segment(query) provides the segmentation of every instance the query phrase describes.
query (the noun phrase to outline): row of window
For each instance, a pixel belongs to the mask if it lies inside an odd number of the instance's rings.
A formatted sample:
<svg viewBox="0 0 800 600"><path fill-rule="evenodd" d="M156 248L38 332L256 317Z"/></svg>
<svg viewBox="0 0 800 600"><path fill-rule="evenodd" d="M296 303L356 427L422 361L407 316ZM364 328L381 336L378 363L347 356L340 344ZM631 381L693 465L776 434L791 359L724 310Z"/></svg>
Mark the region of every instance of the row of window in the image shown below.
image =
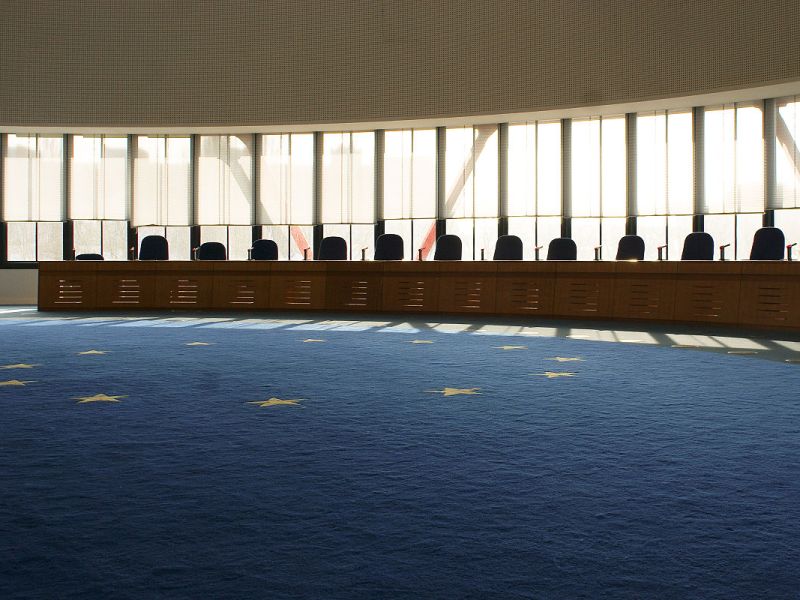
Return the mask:
<svg viewBox="0 0 800 600"><path fill-rule="evenodd" d="M277 240L284 258L301 258L312 237L312 225L323 224L326 235L340 235L349 241L354 257L373 245L375 221L384 221L384 231L403 235L409 258L431 254L438 219L443 220L447 231L463 238L465 257L480 258L480 251L492 249L498 233L498 218L503 217L510 232L523 238L528 256L560 234L562 217L570 217L571 234L579 246L579 258L593 258L596 245L608 249L626 230L626 217L635 216L637 232L648 241L648 258L655 258L658 245L668 244L674 254L693 225L692 214L705 214L704 227L721 243L732 243L735 256L744 257L764 209L775 210L776 222L794 240L796 213L786 210L800 207L800 97L777 100L767 113L765 101L683 110L511 124L372 132L200 136L2 135L2 220L7 223L8 261L61 259L61 221L72 220L74 243L78 252L100 252L112 260L128 257L128 223L145 232L167 234L176 258L190 255L188 226L202 225L202 241L223 241L234 258L245 258L252 236L252 225L262 226L264 236ZM767 168L773 168L774 190L767 190Z"/></svg>

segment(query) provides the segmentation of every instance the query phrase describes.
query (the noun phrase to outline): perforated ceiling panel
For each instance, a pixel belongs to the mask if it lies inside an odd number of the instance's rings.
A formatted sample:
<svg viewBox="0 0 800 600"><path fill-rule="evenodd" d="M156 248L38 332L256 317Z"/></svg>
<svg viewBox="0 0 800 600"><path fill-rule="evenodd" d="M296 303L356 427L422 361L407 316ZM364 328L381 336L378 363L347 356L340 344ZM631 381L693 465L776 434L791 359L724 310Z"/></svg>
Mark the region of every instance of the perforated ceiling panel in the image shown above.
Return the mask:
<svg viewBox="0 0 800 600"><path fill-rule="evenodd" d="M800 79L800 3L795 0L742 1L738 0L435 0L171 0L4 0L0 17L0 126L184 126L293 124L424 118L530 111L684 95Z"/></svg>

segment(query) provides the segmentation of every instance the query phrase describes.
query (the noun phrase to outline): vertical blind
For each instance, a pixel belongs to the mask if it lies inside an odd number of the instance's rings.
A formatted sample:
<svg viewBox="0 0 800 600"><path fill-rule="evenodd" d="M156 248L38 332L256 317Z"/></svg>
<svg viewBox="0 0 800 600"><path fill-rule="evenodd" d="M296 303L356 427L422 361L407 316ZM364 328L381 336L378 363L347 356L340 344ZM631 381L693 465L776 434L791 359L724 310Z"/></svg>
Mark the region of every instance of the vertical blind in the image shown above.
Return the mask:
<svg viewBox="0 0 800 600"><path fill-rule="evenodd" d="M353 133L327 133L323 135L322 204L322 222L330 224L347 223L373 223L375 218L374 194L375 160L375 132L355 132Z"/></svg>
<svg viewBox="0 0 800 600"><path fill-rule="evenodd" d="M775 129L777 192L771 208L777 209L800 208L800 150L797 146L800 142L800 98L792 97L776 102L776 125Z"/></svg>
<svg viewBox="0 0 800 600"><path fill-rule="evenodd" d="M70 181L70 198L69 219L106 220L126 220L128 216L128 141L126 136L108 136L102 135L92 136L74 135L72 142L72 155Z"/></svg>
<svg viewBox="0 0 800 600"><path fill-rule="evenodd" d="M191 206L191 136L135 136L135 144L133 222L135 226L150 225L181 226L190 225L192 221Z"/></svg>
<svg viewBox="0 0 800 600"><path fill-rule="evenodd" d="M600 118L576 119L572 121L571 159L572 217L626 217L627 200L626 193L626 136L624 115Z"/></svg>
<svg viewBox="0 0 800 600"><path fill-rule="evenodd" d="M64 145L63 136L39 135L24 135L8 134L5 147L3 184L4 188L3 219L7 221L62 221L64 217L63 186Z"/></svg>
<svg viewBox="0 0 800 600"><path fill-rule="evenodd" d="M199 136L197 211L197 225L251 225L253 221L253 208L254 188L253 179L254 135L237 135L207 136Z"/></svg>
<svg viewBox="0 0 800 600"><path fill-rule="evenodd" d="M491 125L473 127L446 128L445 185L446 193L444 211L445 219L480 217L496 217L498 213L498 139L497 126Z"/></svg>
<svg viewBox="0 0 800 600"><path fill-rule="evenodd" d="M384 206L383 215L385 219L401 219L436 218L436 129L416 130L386 131L384 139Z"/></svg>
<svg viewBox="0 0 800 600"><path fill-rule="evenodd" d="M314 134L271 134L262 136L260 160L261 174L259 188L259 200L257 208L257 218L259 223L274 225L313 225Z"/></svg>

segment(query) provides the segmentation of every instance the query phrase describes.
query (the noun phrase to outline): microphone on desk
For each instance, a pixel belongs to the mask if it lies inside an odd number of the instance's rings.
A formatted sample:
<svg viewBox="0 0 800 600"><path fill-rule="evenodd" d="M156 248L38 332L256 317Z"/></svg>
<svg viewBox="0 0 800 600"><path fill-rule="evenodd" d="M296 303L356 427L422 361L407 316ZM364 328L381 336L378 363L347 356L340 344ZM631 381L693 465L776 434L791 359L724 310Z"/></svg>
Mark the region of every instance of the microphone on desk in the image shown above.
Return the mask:
<svg viewBox="0 0 800 600"><path fill-rule="evenodd" d="M535 254L535 260L538 261L540 260L540 250L544 247L540 245L541 246L535 246L534 250Z"/></svg>
<svg viewBox="0 0 800 600"><path fill-rule="evenodd" d="M668 244L666 244L657 247L658 253L658 258L659 262L664 260L663 255L663 249L664 249L668 248Z"/></svg>
<svg viewBox="0 0 800 600"><path fill-rule="evenodd" d="M729 247L731 243L727 243L729 244L720 245L719 250L720 248L720 261L725 261L725 248Z"/></svg>
<svg viewBox="0 0 800 600"><path fill-rule="evenodd" d="M594 247L594 260L596 261L600 261L601 259L601 255L602 245L600 245Z"/></svg>
<svg viewBox="0 0 800 600"><path fill-rule="evenodd" d="M792 248L798 244L796 243L791 243L793 244L789 244L786 246L787 258L788 262L793 260L792 255Z"/></svg>

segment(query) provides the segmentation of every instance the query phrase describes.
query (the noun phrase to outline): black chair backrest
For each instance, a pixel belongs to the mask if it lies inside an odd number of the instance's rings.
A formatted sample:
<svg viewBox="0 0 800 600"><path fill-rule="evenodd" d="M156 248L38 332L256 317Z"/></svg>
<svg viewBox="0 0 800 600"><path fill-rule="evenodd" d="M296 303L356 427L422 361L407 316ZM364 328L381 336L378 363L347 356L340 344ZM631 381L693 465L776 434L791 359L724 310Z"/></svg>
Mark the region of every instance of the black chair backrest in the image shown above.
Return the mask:
<svg viewBox="0 0 800 600"><path fill-rule="evenodd" d="M343 238L336 236L330 236L322 239L319 252L318 260L347 260L348 256L347 251L347 243Z"/></svg>
<svg viewBox="0 0 800 600"><path fill-rule="evenodd" d="M197 256L198 260L218 260L223 261L227 259L226 248L221 242L205 242L200 245Z"/></svg>
<svg viewBox="0 0 800 600"><path fill-rule="evenodd" d="M550 243L548 247L547 260L577 260L577 247L575 242L570 238L555 238Z"/></svg>
<svg viewBox="0 0 800 600"><path fill-rule="evenodd" d="M522 260L523 256L523 244L520 238L514 235L504 235L499 237L496 243L493 260Z"/></svg>
<svg viewBox="0 0 800 600"><path fill-rule="evenodd" d="M686 236L681 257L681 260L713 260L714 256L714 241L712 236L706 232L693 232Z"/></svg>
<svg viewBox="0 0 800 600"><path fill-rule="evenodd" d="M376 247L374 257L375 260L386 260L395 261L404 259L404 242L402 236L395 234L381 234L376 241Z"/></svg>
<svg viewBox="0 0 800 600"><path fill-rule="evenodd" d="M750 255L750 260L783 260L785 251L785 238L782 230L776 227L763 227L756 231Z"/></svg>
<svg viewBox="0 0 800 600"><path fill-rule="evenodd" d="M462 243L459 237L455 235L450 234L441 236L437 239L434 260L461 260L462 254Z"/></svg>
<svg viewBox="0 0 800 600"><path fill-rule="evenodd" d="M645 244L644 239L637 235L625 235L619 240L616 260L644 260Z"/></svg>
<svg viewBox="0 0 800 600"><path fill-rule="evenodd" d="M104 260L104 257L102 255L94 253L86 253L82 254L75 255L75 260L87 261L100 260Z"/></svg>
<svg viewBox="0 0 800 600"><path fill-rule="evenodd" d="M278 247L276 241L265 239L261 239L254 241L251 250L251 260L278 260Z"/></svg>
<svg viewBox="0 0 800 600"><path fill-rule="evenodd" d="M168 241L164 236L156 235L148 235L142 239L138 259L141 260L169 260L169 252Z"/></svg>

